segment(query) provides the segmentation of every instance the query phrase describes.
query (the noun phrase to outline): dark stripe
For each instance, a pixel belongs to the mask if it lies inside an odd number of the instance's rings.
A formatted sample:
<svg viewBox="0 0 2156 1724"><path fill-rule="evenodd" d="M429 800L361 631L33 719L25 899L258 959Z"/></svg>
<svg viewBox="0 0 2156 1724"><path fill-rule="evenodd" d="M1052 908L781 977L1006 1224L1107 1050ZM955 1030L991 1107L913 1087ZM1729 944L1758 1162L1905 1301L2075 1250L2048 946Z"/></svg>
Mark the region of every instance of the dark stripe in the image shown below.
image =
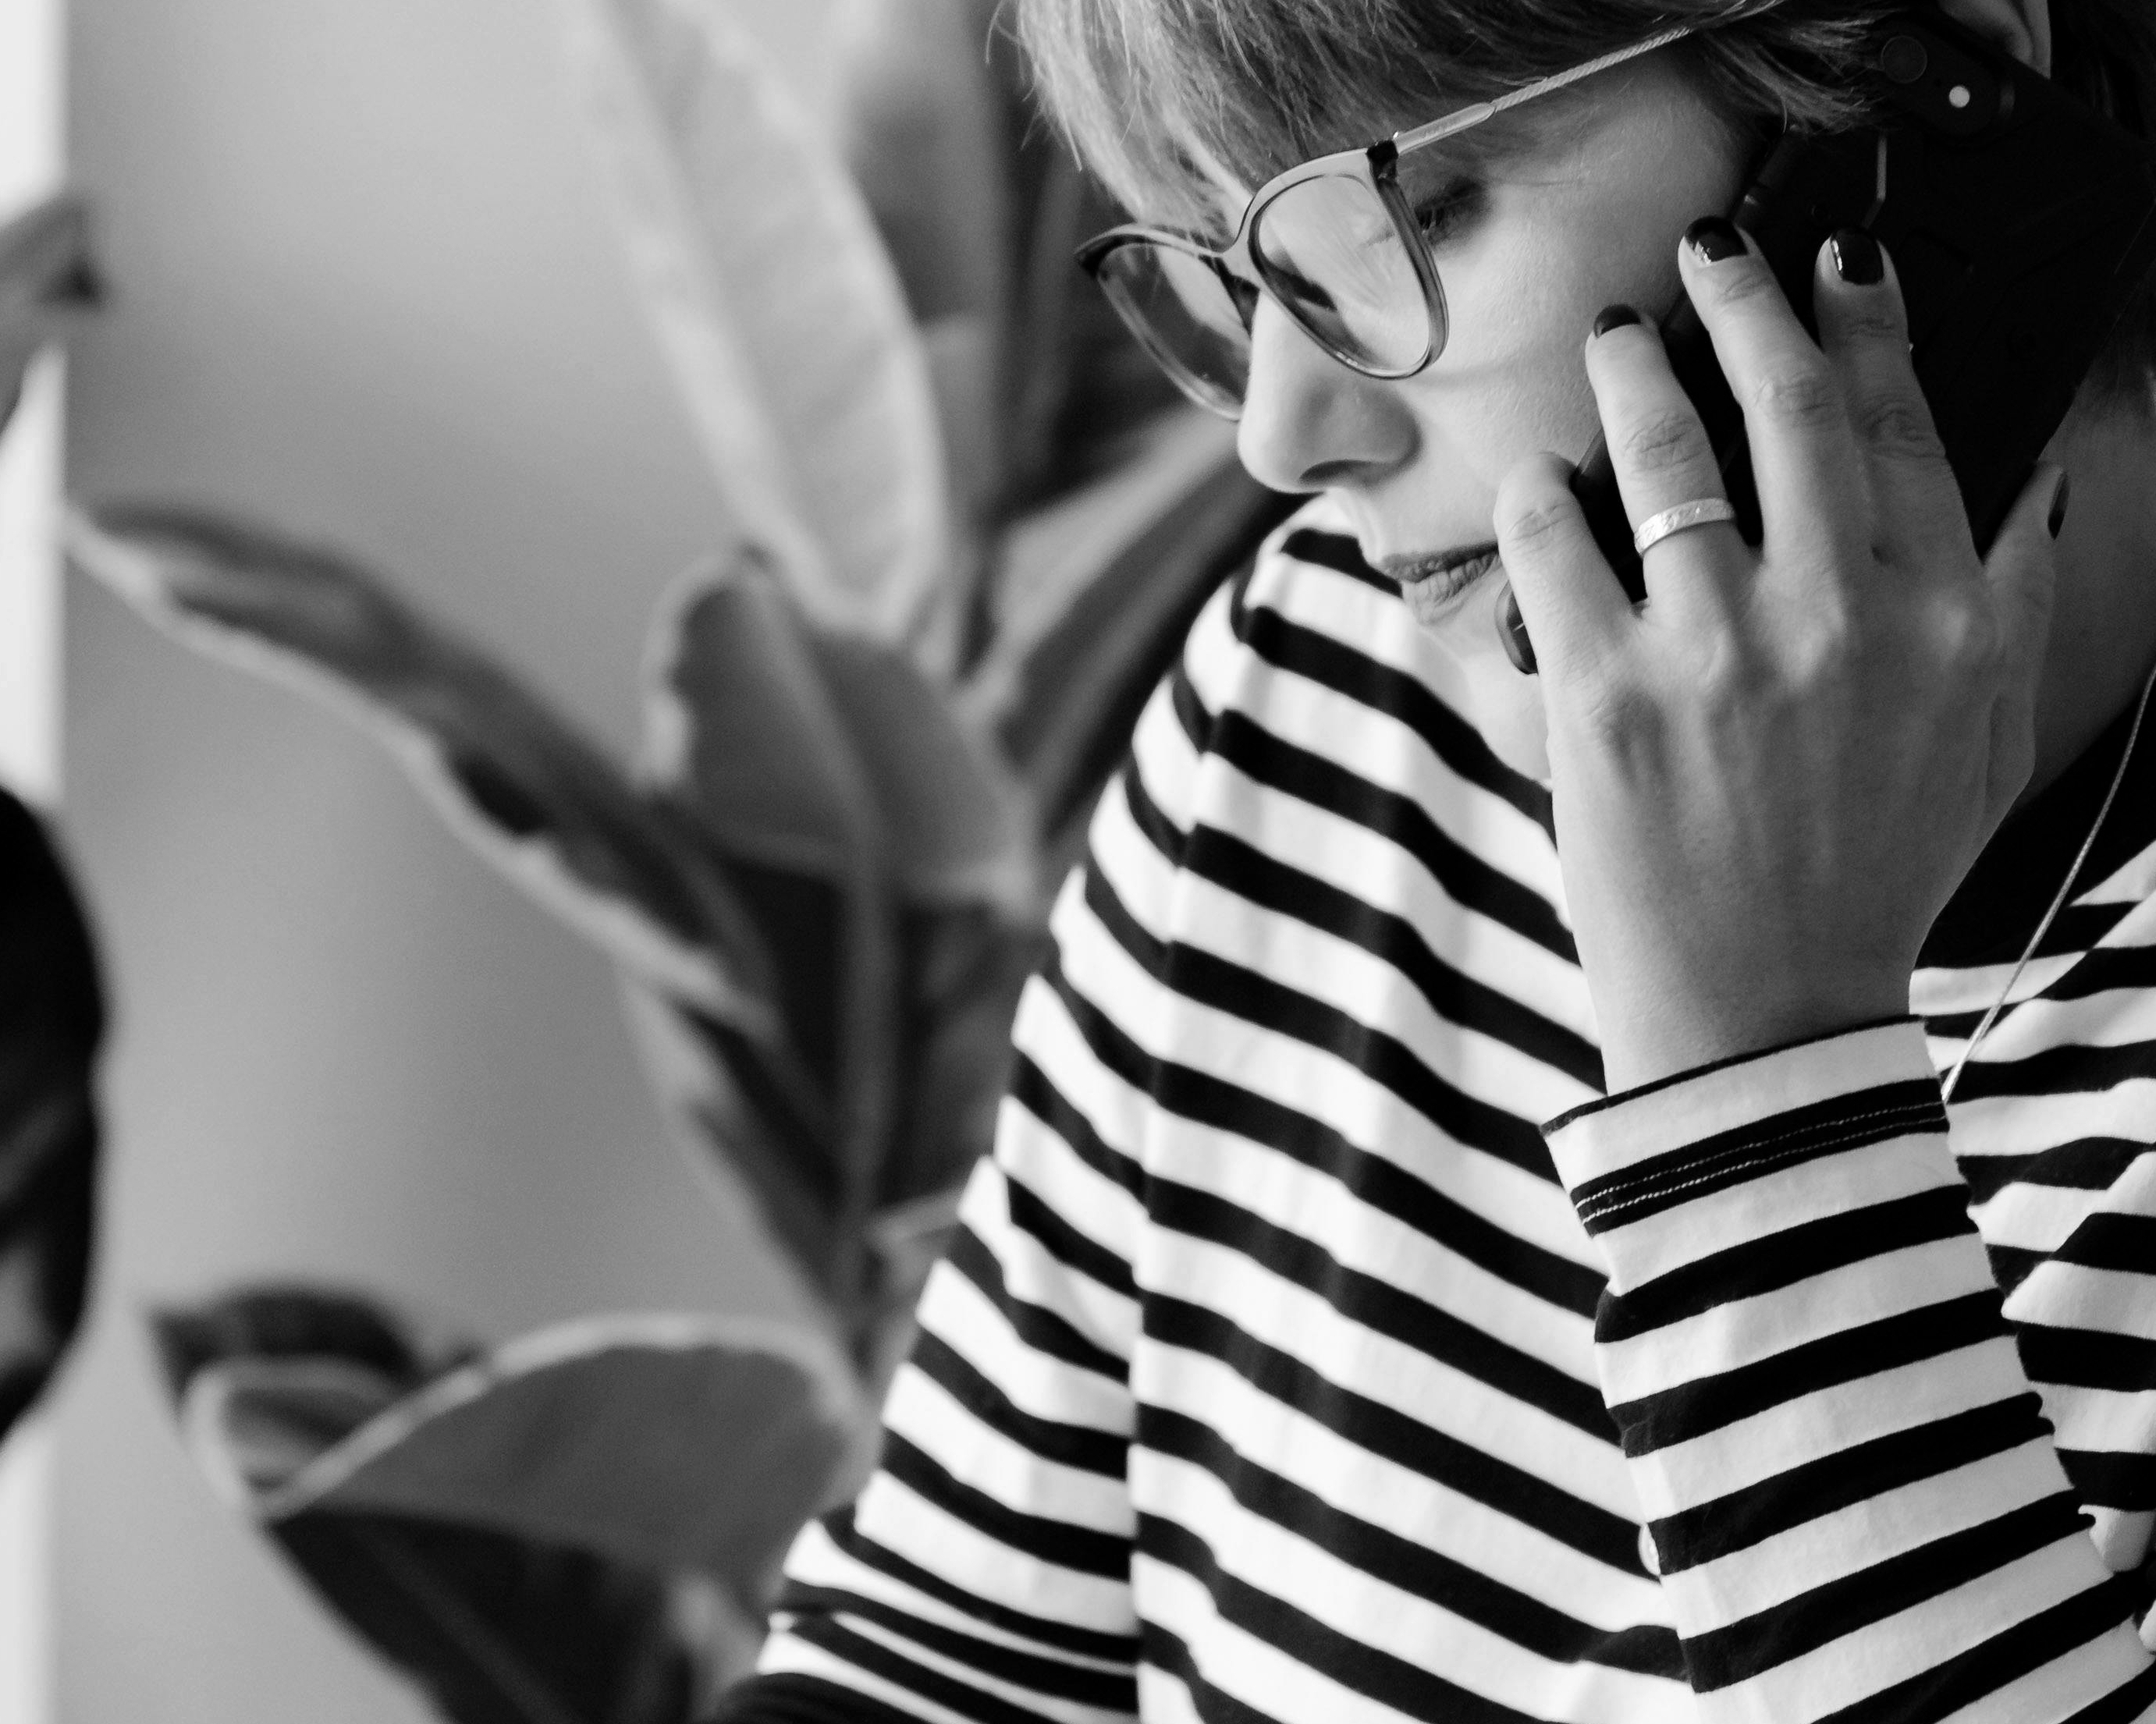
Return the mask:
<svg viewBox="0 0 2156 1724"><path fill-rule="evenodd" d="M2056 1452L2078 1498L2085 1506L2136 1511L2156 1510L2156 1455L2139 1451L2128 1453L2082 1450L2061 1447Z"/></svg>
<svg viewBox="0 0 2156 1724"><path fill-rule="evenodd" d="M2027 1155L1987 1155L1958 1157L1958 1164L1969 1188L1971 1203L1982 1204L2012 1182L2055 1188L2099 1190L2112 1187L2137 1158L2150 1152L2147 1143L2107 1137L2082 1139Z"/></svg>
<svg viewBox="0 0 2156 1724"><path fill-rule="evenodd" d="M1127 1580L1130 1546L1123 1537L1014 1508L956 1477L935 1458L889 1427L885 1428L880 1470L976 1531L1009 1549L1050 1565L1118 1581Z"/></svg>
<svg viewBox="0 0 2156 1724"><path fill-rule="evenodd" d="M1597 1340L1605 1343L1625 1341L1721 1306L1784 1289L1805 1279L1899 1249L1963 1234L1975 1238L1961 1190L1942 1188L1804 1224L1710 1255L1604 1301L1598 1316Z"/></svg>
<svg viewBox="0 0 2156 1724"><path fill-rule="evenodd" d="M1796 1526L1869 1499L2038 1440L2051 1433L2038 1397L2030 1393L1865 1442L1785 1470L1765 1480L1651 1523L1661 1573L1666 1576L1720 1558Z"/></svg>
<svg viewBox="0 0 2156 1724"><path fill-rule="evenodd" d="M1642 1574L1636 1523L1567 1492L1534 1472L1433 1429L1402 1412L1333 1383L1302 1360L1254 1338L1218 1312L1156 1294L1145 1302L1147 1335L1163 1344L1219 1360L1263 1393L1317 1423L1348 1443L1427 1478L1624 1573Z"/></svg>
<svg viewBox="0 0 2156 1724"><path fill-rule="evenodd" d="M1815 1588L1785 1603L1686 1639L1684 1650L1695 1690L1712 1691L1734 1686L2066 1539L2080 1537L2089 1521L2062 1492Z"/></svg>
<svg viewBox="0 0 2156 1724"><path fill-rule="evenodd" d="M1188 834L1174 825L1156 803L1137 773L1129 773L1121 781L1122 796L1134 825L1169 867L1180 867ZM1094 874L1105 871L1096 858L1089 858L1089 867Z"/></svg>
<svg viewBox="0 0 2156 1724"><path fill-rule="evenodd" d="M1394 1282L1351 1269L1303 1235L1275 1225L1209 1192L1156 1178L1151 1213L1156 1226L1236 1250L1292 1286L1306 1290L1356 1324L1384 1336L1591 1434L1607 1439L1612 1428L1599 1388L1509 1345L1454 1313L1409 1293Z"/></svg>
<svg viewBox="0 0 2156 1724"><path fill-rule="evenodd" d="M916 1662L829 1617L810 1616L793 1625L792 1633L837 1660L941 1706L984 1724L1040 1724L1040 1714Z"/></svg>
<svg viewBox="0 0 2156 1724"><path fill-rule="evenodd" d="M1187 1644L1160 1624L1148 1622L1141 1626L1142 1656L1145 1665L1173 1677L1188 1693L1194 1716L1206 1724L1275 1724L1274 1717L1212 1685L1201 1673Z"/></svg>
<svg viewBox="0 0 2156 1724"><path fill-rule="evenodd" d="M1686 1385L1611 1408L1628 1455L1635 1458L1717 1429L1809 1393L1959 1350L2006 1332L1996 1290L1987 1289L1814 1340Z"/></svg>
<svg viewBox="0 0 2156 1724"><path fill-rule="evenodd" d="M1036 1061L1022 1053L1016 1055L1007 1095L1063 1142L1088 1167L1140 1201L1143 1200L1146 1182L1143 1169L1135 1158L1108 1146L1086 1116L1061 1095Z"/></svg>
<svg viewBox="0 0 2156 1724"><path fill-rule="evenodd" d="M1241 839L1214 829L1199 828L1186 856L1184 867L1247 901L1332 934L1383 961L1406 977L1441 1018L1490 1036L1599 1090L1603 1080L1601 1055L1593 1042L1440 960L1413 923L1276 859Z"/></svg>
<svg viewBox="0 0 2156 1724"><path fill-rule="evenodd" d="M1947 1121L1935 1079L1893 1082L1794 1109L1703 1139L1583 1183L1572 1193L1575 1206L1590 1234L1633 1223L1755 1177L1825 1155L1841 1153L1917 1131L1945 1132Z"/></svg>
<svg viewBox="0 0 2156 1724"><path fill-rule="evenodd" d="M2156 1216L2101 1211L2084 1217L2056 1255L2059 1260L2083 1267L2126 1271L2147 1275L2156 1275Z"/></svg>
<svg viewBox="0 0 2156 1724"><path fill-rule="evenodd" d="M1034 1239L1059 1262L1107 1289L1129 1298L1136 1294L1129 1265L1124 1259L1083 1233L1018 1179L1007 1174L1005 1184L1011 1225Z"/></svg>
<svg viewBox="0 0 2156 1724"><path fill-rule="evenodd" d="M2127 1618L2126 1593L2114 1577L2017 1624L1925 1672L1872 1695L1819 1721L1820 1724L1932 1724L2117 1628ZM2145 1670L2121 1691L2149 1694Z"/></svg>
<svg viewBox="0 0 2156 1724"><path fill-rule="evenodd" d="M796 1672L777 1672L748 1676L728 1689L717 1703L717 1711L703 1716L700 1724L920 1724L916 1716L837 1682Z"/></svg>
<svg viewBox="0 0 2156 1724"><path fill-rule="evenodd" d="M2112 1333L2016 1322L2013 1330L2028 1375L2037 1383L2133 1393L2156 1389L2156 1341Z"/></svg>
<svg viewBox="0 0 2156 1724"><path fill-rule="evenodd" d="M1116 1433L1042 1417L1018 1408L998 1387L939 1336L923 1331L916 1339L909 1361L983 1424L1033 1454L1059 1465L1122 1481L1126 1472L1127 1440Z"/></svg>
<svg viewBox="0 0 2156 1724"><path fill-rule="evenodd" d="M1446 1609L1539 1656L1558 1661L1592 1663L1639 1673L1681 1678L1684 1666L1674 1632L1646 1624L1614 1632L1599 1629L1405 1537L1342 1511L1301 1486L1242 1456L1215 1429L1184 1416L1149 1406L1142 1412L1137 1440L1142 1446L1199 1467L1222 1482L1242 1511L1306 1539L1360 1573Z"/></svg>
<svg viewBox="0 0 2156 1724"><path fill-rule="evenodd" d="M1352 536L1306 527L1293 530L1282 541L1279 549L1287 557L1299 562L1319 566L1350 577L1396 599L1400 596L1399 582L1373 568L1362 557L1358 543Z"/></svg>
<svg viewBox="0 0 2156 1724"><path fill-rule="evenodd" d="M1085 1337L1062 1316L1010 1293L1004 1281L1002 1265L987 1244L972 1229L962 1224L945 1260L996 1306L1022 1343L1030 1350L1111 1379L1120 1386L1127 1383L1127 1366L1123 1360Z"/></svg>
<svg viewBox="0 0 2156 1724"><path fill-rule="evenodd" d="M1239 637L1260 659L1332 690L1409 726L1455 773L1511 803L1549 833L1553 829L1548 789L1505 766L1472 724L1447 706L1420 680L1370 658L1344 642L1293 622L1279 612L1262 606L1231 606L1230 619Z"/></svg>
<svg viewBox="0 0 2156 1724"><path fill-rule="evenodd" d="M1245 714L1230 711L1217 718L1209 741L1211 752L1255 782L1365 827L1413 854L1454 902L1502 924L1563 957L1576 961L1575 943L1551 902L1444 831L1419 802L1354 774L1339 762L1275 736Z"/></svg>
<svg viewBox="0 0 2156 1724"><path fill-rule="evenodd" d="M2029 1096L2056 1094L2096 1094L2148 1075L2156 1065L2156 1047L2144 1042L2114 1046L2073 1044L2050 1048L2015 1060L1973 1060L1964 1069L1956 1092L1957 1103L2001 1096Z"/></svg>
<svg viewBox="0 0 2156 1724"><path fill-rule="evenodd" d="M1103 1011L1057 978L1059 994L1093 1054L1124 1081L1151 1092L1152 1101L1167 1113L1260 1144L1333 1178L1368 1205L1423 1234L1499 1278L1578 1316L1592 1316L1605 1281L1598 1270L1548 1251L1461 1205L1390 1160L1363 1151L1326 1123L1190 1067L1153 1062Z"/></svg>
<svg viewBox="0 0 2156 1724"><path fill-rule="evenodd" d="M1101 1670L1029 1652L948 1627L850 1590L796 1585L788 1587L778 1609L801 1618L829 1619L844 1614L865 1619L981 1674L1047 1696L1110 1710L1133 1711L1136 1701L1135 1675ZM798 1620L793 1631L803 1632Z"/></svg>
<svg viewBox="0 0 2156 1724"><path fill-rule="evenodd" d="M1296 1660L1353 1691L1396 1708L1414 1718L1443 1720L1445 1724L1534 1724L1527 1716L1482 1697L1426 1670L1349 1636L1220 1568L1207 1542L1191 1530L1148 1515L1139 1520L1138 1544L1144 1554L1193 1576L1209 1595L1219 1617L1266 1644L1288 1650ZM1206 1716L1206 1701L1199 1701L1199 1716Z"/></svg>
<svg viewBox="0 0 2156 1724"><path fill-rule="evenodd" d="M1469 1095L1442 1078L1401 1041L1261 972L1180 942L1164 947L1132 917L1104 880L1095 875L1087 881L1087 904L1115 939L1166 987L1186 998L1332 1054L1388 1090L1453 1139L1554 1183L1555 1172L1539 1128L1527 1120Z"/></svg>
<svg viewBox="0 0 2156 1724"><path fill-rule="evenodd" d="M991 1625L1046 1645L1104 1661L1128 1661L1134 1657L1137 1643L1133 1636L1115 1634L1035 1616L966 1590L876 1542L858 1530L854 1507L850 1504L825 1516L825 1532L847 1556L901 1583Z"/></svg>
<svg viewBox="0 0 2156 1724"><path fill-rule="evenodd" d="M2104 992L2145 992L2156 988L2156 946L2127 947L2101 947L2088 951L2080 961L2043 991L2043 998L2053 1000L2087 998Z"/></svg>

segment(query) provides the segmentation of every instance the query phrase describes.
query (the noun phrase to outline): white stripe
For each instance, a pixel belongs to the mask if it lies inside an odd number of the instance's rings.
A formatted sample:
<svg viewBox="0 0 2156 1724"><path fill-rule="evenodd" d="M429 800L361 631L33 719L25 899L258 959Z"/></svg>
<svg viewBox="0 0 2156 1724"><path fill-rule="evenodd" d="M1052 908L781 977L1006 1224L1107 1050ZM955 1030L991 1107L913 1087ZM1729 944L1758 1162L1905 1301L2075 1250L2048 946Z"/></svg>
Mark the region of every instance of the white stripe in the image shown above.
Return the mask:
<svg viewBox="0 0 2156 1724"><path fill-rule="evenodd" d="M924 1623L955 1630L989 1644L1046 1660L1060 1660L1077 1669L1113 1675L1128 1671L1130 1664L1077 1653L1041 1639L1027 1636L957 1609L935 1595L908 1585L844 1551L830 1537L821 1520L811 1520L797 1537L785 1562L788 1577L805 1585L844 1591L893 1607Z"/></svg>
<svg viewBox="0 0 2156 1724"><path fill-rule="evenodd" d="M1065 974L1086 997L1101 1006L1150 1056L1188 1065L1320 1121L1359 1148L1385 1157L1430 1183L1455 1201L1551 1252L1589 1263L1594 1254L1563 1195L1553 1183L1445 1135L1430 1120L1348 1062L1325 1050L1190 1001L1162 987L1103 931L1093 939L1066 939L1062 953Z"/></svg>
<svg viewBox="0 0 2156 1724"><path fill-rule="evenodd" d="M1598 1240L1610 1259L1613 1287L1625 1291L1710 1255L1792 1228L1926 1192L1962 1189L1962 1179L1941 1135L1926 1134L1869 1142L1766 1172L1658 1210L1647 1210L1629 1224L1605 1225Z"/></svg>
<svg viewBox="0 0 2156 1724"><path fill-rule="evenodd" d="M775 1632L764 1644L756 1668L760 1675L792 1674L817 1677L865 1695L903 1713L937 1724L978 1724L967 1715L941 1706L832 1655L791 1634Z"/></svg>
<svg viewBox="0 0 2156 1724"><path fill-rule="evenodd" d="M1665 1577L1671 1611L1681 1628L1691 1631L1747 1617L1788 1602L1819 1586L1843 1578L1857 1568L1885 1561L2057 1493L2063 1481L2051 1445L2040 1439L2007 1453L1987 1457L1818 1516L1727 1556Z"/></svg>
<svg viewBox="0 0 2156 1724"><path fill-rule="evenodd" d="M1122 1581L1070 1569L1011 1548L931 1502L887 1474L878 1472L864 1489L856 1504L855 1525L860 1534L946 1581L994 1603L1053 1622L1101 1633L1128 1635L1137 1632L1128 1586Z"/></svg>
<svg viewBox="0 0 2156 1724"><path fill-rule="evenodd" d="M2040 1264L2005 1301L2005 1315L2015 1321L2156 1342L2156 1260L2144 1272L2092 1268L2051 1260Z"/></svg>
<svg viewBox="0 0 2156 1724"><path fill-rule="evenodd" d="M1178 1413L1215 1432L1237 1455L1311 1491L1331 1506L1445 1556L1530 1598L1560 1600L1568 1616L1606 1630L1666 1619L1661 1586L1648 1577L1615 1569L1424 1474L1359 1448L1306 1414L1268 1398L1224 1362L1185 1350L1147 1349L1133 1389L1148 1404Z"/></svg>
<svg viewBox="0 0 2156 1724"><path fill-rule="evenodd" d="M1551 1136L1551 1149L1568 1186L1577 1187L1727 1132L1753 1130L1781 1115L1913 1079L1937 1081L1918 1028L1913 1024L1895 1023L1816 1039L1613 1099L1608 1106L1573 1121Z"/></svg>
<svg viewBox="0 0 2156 1724"><path fill-rule="evenodd" d="M1363 1200L1339 1180L1260 1144L1185 1121L1167 1120L1158 1131L1151 1159L1155 1176L1207 1192L1322 1248L1341 1263L1454 1312L1472 1312L1475 1327L1589 1384L1596 1381L1592 1315L1571 1311L1524 1290L1442 1246L1428 1235Z"/></svg>
<svg viewBox="0 0 2156 1724"><path fill-rule="evenodd" d="M947 1655L897 1634L880 1623L859 1616L841 1614L837 1620L851 1631L894 1652L910 1663L932 1673L946 1676L1021 1710L1025 1715L1058 1721L1060 1724L1127 1724L1128 1714L1074 1701L1021 1686L977 1669L970 1668Z"/></svg>
<svg viewBox="0 0 2156 1724"><path fill-rule="evenodd" d="M1604 1344L1599 1357L1607 1398L1616 1405L1697 1382L1865 1324L1995 1287L1982 1246L1974 1234L1963 1234L1862 1260L1782 1288L1723 1304L1631 1338Z"/></svg>
<svg viewBox="0 0 2156 1724"><path fill-rule="evenodd" d="M1004 1176L993 1159L985 1159L975 1168L961 1204L961 1219L987 1243L1000 1265L1004 1285L1013 1296L1055 1313L1099 1347L1127 1357L1137 1329L1138 1315L1131 1299L1096 1283L1049 1252L1040 1242L1010 1223Z"/></svg>
<svg viewBox="0 0 2156 1724"><path fill-rule="evenodd" d="M1132 1454L1133 1493L1204 1542L1220 1570L1347 1637L1411 1665L1444 1672L1460 1687L1501 1704L1536 1713L1578 1680L1581 1665L1536 1654L1449 1609L1364 1573L1312 1542L1241 1509L1219 1479L1205 1470L1150 1450ZM1604 1680L1614 1699L1626 1692L1667 1699L1671 1685L1659 1679L1609 1672Z"/></svg>
<svg viewBox="0 0 2156 1724"><path fill-rule="evenodd" d="M1009 1326L1001 1310L968 1280L946 1262L932 1270L920 1309L921 1327L947 1342L1023 1410L1037 1416L1127 1437L1132 1424L1132 1412L1124 1384L1029 1347Z"/></svg>
<svg viewBox="0 0 2156 1724"><path fill-rule="evenodd" d="M2102 1581L2105 1575L2086 1538L2076 1535L1781 1665L1730 1691L1728 1711L1717 1706L1708 1716L1772 1719L1824 1716L1966 1651ZM2133 1639L2123 1625L2113 1634Z"/></svg>
<svg viewBox="0 0 2156 1724"><path fill-rule="evenodd" d="M1064 1465L1035 1454L979 1420L923 1371L909 1364L896 1373L884 1408L886 1429L911 1441L957 1480L1015 1511L1127 1539L1134 1534L1135 1524L1124 1480Z"/></svg>
<svg viewBox="0 0 2156 1724"><path fill-rule="evenodd" d="M1713 1431L1656 1451L1632 1470L1646 1517L1656 1520L1764 1481L1784 1471L1871 1440L2026 1393L2014 1343L2004 1337L1799 1397Z"/></svg>
<svg viewBox="0 0 2156 1724"><path fill-rule="evenodd" d="M1178 1238L1172 1248L1151 1254L1143 1267L1151 1288L1217 1313L1255 1338L1292 1357L1338 1387L1403 1413L1481 1452L1532 1470L1568 1491L1625 1518L1637 1518L1637 1506L1614 1441L1593 1435L1404 1343L1353 1322L1317 1292L1275 1274L1239 1252L1194 1239Z"/></svg>

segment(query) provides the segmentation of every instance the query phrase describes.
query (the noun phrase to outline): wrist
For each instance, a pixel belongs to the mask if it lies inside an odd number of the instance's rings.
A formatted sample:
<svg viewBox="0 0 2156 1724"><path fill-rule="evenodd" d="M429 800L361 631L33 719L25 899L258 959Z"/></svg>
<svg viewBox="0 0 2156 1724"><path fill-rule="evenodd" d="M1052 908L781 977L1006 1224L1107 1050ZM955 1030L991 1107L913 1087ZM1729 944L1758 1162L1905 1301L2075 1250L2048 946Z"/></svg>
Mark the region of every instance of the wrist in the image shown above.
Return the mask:
<svg viewBox="0 0 2156 1724"><path fill-rule="evenodd" d="M1876 977L1852 979L1841 987L1794 992L1733 987L1718 996L1668 990L1611 1000L1606 1013L1599 991L1595 1001L1603 1048L1605 1092L1614 1095L1707 1067L1907 1015L1909 980L1905 973L1892 982Z"/></svg>

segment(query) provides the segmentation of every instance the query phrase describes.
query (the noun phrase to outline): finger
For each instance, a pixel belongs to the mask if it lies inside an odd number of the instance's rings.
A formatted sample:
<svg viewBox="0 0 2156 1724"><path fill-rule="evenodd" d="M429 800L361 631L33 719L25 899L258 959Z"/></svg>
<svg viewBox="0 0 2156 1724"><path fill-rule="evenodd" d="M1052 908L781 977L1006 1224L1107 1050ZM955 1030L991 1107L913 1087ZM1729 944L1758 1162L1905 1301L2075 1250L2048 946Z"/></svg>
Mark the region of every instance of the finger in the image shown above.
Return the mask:
<svg viewBox="0 0 2156 1724"><path fill-rule="evenodd" d="M1815 269L1815 306L1823 347L1839 380L1868 482L1874 542L1882 552L1923 567L1942 566L1936 557L1902 555L1936 547L1945 532L1969 533L1965 511L1932 413L1912 366L1906 310L1892 261L1869 233L1845 228L1823 245Z"/></svg>
<svg viewBox="0 0 2156 1724"><path fill-rule="evenodd" d="M2049 463L2041 465L2017 500L1984 566L1999 633L2001 659L1994 716L1989 805L1994 821L2004 818L2026 784L2034 764L2034 718L2035 695L2047 645L2053 605L2056 539L2063 526L2071 489L2066 469Z"/></svg>
<svg viewBox="0 0 2156 1724"><path fill-rule="evenodd" d="M1580 506L1568 487L1572 469L1561 458L1545 453L1519 462L1500 484L1494 516L1502 561L1525 619L1542 672L1563 682L1591 672L1618 649L1635 620L1623 588L1595 544Z"/></svg>
<svg viewBox="0 0 2156 1724"><path fill-rule="evenodd" d="M1693 224L1679 250L1686 287L1712 339L1718 362L1745 416L1770 563L1819 577L1857 562L1833 552L1852 541L1869 548L1865 476L1837 377L1826 357L1796 316L1768 264L1729 223L1712 218ZM1821 544L1825 557L1772 556L1775 549L1818 542L1822 526L1836 543Z"/></svg>
<svg viewBox="0 0 2156 1724"><path fill-rule="evenodd" d="M1587 370L1599 403L1608 449L1629 518L1636 528L1683 504L1727 498L1709 436L1695 406L1672 371L1659 335L1627 306L1612 306L1598 317L1587 351ZM1750 564L1749 555L1732 523L1710 523L1672 534L1650 546L1643 559L1650 596L1680 616L1691 607L1725 608Z"/></svg>

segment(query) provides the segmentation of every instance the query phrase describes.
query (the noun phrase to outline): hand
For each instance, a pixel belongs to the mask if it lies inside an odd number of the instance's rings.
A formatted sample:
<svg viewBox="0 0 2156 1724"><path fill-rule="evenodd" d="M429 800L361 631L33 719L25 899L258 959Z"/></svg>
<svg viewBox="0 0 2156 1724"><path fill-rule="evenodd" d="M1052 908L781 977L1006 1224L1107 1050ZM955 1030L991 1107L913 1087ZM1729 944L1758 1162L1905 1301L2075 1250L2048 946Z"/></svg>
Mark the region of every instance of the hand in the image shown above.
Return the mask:
<svg viewBox="0 0 2156 1724"><path fill-rule="evenodd" d="M1763 546L1753 551L1727 523L1685 530L1646 552L1647 603L1635 611L1593 542L1554 455L1524 461L1501 487L1496 519L1503 559L1539 654L1562 873L1614 1092L1706 1063L1907 1011L1910 974L1928 926L2026 782L2033 759L2033 700L2050 615L2056 468L2037 473L1984 562L1975 553L1964 506L1911 366L1902 300L1893 275L1866 285L1867 239L1844 241L1855 280L1843 280L1829 246L1817 264L1818 344L1794 316L1768 267L1724 223L1698 225L1682 248L1682 276L1746 417L1763 514ZM1707 437L1652 329L1635 324L1592 338L1587 360L1627 510L1635 524L1677 504L1724 495Z"/></svg>

